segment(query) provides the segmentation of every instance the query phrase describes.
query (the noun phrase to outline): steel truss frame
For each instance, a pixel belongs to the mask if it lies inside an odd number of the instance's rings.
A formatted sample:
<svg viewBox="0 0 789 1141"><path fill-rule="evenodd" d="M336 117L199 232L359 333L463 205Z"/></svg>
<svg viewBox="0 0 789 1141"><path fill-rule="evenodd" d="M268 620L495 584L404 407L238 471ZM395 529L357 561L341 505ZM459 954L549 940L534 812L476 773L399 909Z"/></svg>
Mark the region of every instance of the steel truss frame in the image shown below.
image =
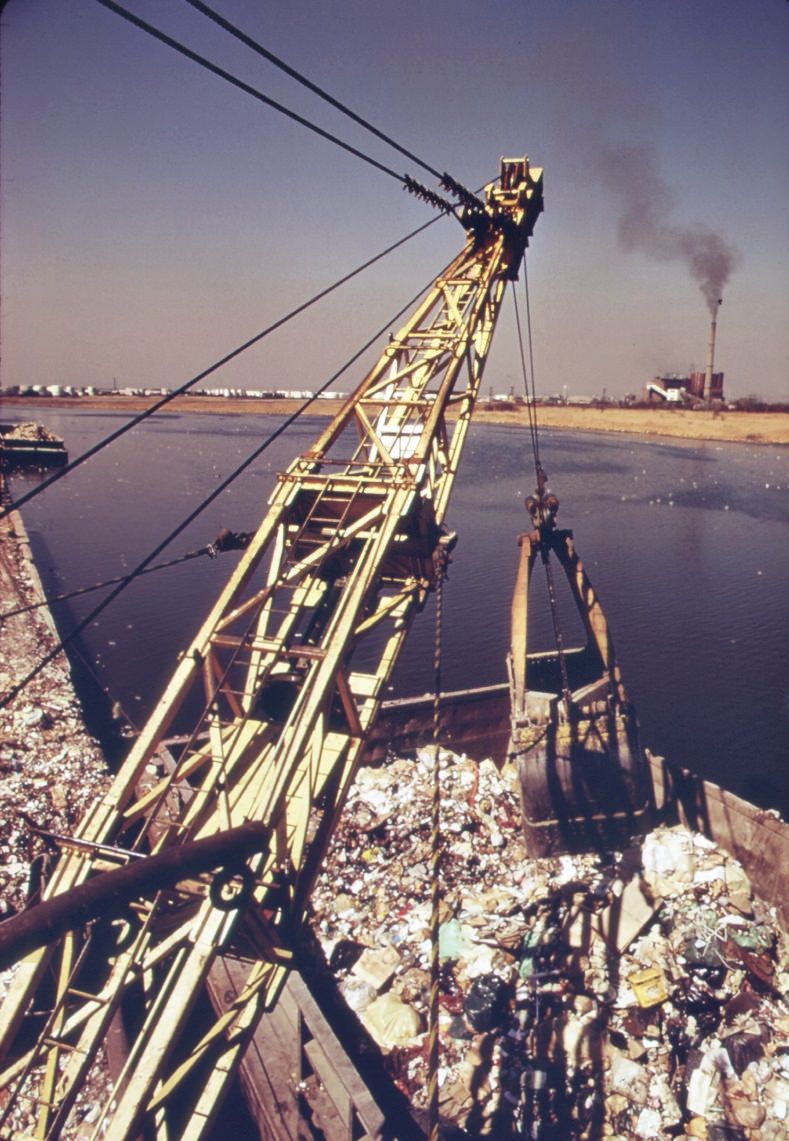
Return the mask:
<svg viewBox="0 0 789 1141"><path fill-rule="evenodd" d="M501 181L487 189L485 211L464 219L469 232L466 247L434 284L427 296L314 446L280 475L267 514L107 793L86 815L75 843L63 850L45 893L49 899L132 861L257 821L265 824L271 842L255 855L113 908L27 957L17 966L3 1018L0 1127L26 1109L30 1137L55 1138L75 1120L80 1092L92 1080L110 1029L123 1021L130 1045L114 1086L90 1097L101 1102L92 1137L204 1138L260 1014L275 1002L295 950L304 908L407 631L435 581L447 506L508 278L514 278L542 203L541 172L521 160L503 160ZM217 955L237 957L250 964L246 992L207 1026L194 1015ZM193 710L192 730L177 756L164 755L161 744L185 708Z"/></svg>

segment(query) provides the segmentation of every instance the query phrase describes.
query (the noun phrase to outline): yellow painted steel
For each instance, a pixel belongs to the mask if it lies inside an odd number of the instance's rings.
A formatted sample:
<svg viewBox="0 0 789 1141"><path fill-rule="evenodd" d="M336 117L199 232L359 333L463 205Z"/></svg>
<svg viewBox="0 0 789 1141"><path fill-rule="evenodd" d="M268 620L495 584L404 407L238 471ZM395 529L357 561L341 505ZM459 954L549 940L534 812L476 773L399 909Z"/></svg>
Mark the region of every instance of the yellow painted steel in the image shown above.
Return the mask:
<svg viewBox="0 0 789 1141"><path fill-rule="evenodd" d="M111 1089L91 1086L91 1102L101 1102L92 1137L205 1137L258 1016L275 1002L296 944L303 911L411 620L432 590L446 510L507 281L515 277L542 203L541 171L520 160L503 160L501 181L487 188L485 209L466 216L467 243L315 444L278 477L267 514L220 597L189 648L106 796L90 810L79 831L81 846L64 851L47 888L47 897L66 891L106 868L107 847L116 849L119 861L226 830L254 819L271 826L271 849L239 866L192 879L127 908L115 926L102 917L19 964L3 1012L0 1131L29 1110L27 1127L36 1138L56 1138L73 1119L81 1090L98 1066L109 1027L121 1019L130 1043L127 1058ZM220 953L254 962L245 994L208 1028L192 1017L212 965ZM172 758L159 748L167 733L189 713L192 728L186 744ZM365 669L352 664L358 647L364 646ZM43 1000L49 1012L42 1018L34 1009Z"/></svg>

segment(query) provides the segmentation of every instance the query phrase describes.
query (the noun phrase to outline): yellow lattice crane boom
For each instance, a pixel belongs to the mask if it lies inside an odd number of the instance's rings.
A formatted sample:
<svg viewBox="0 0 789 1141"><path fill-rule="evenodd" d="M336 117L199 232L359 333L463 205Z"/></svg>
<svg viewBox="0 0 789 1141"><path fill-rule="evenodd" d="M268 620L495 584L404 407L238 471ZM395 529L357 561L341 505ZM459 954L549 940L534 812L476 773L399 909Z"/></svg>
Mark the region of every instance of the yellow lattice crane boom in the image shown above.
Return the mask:
<svg viewBox="0 0 789 1141"><path fill-rule="evenodd" d="M45 894L49 900L146 861L198 850L197 843L256 824L263 830L235 859L207 869L197 862L116 905L82 926L58 934L18 964L3 1013L0 1133L24 1120L25 1137L59 1137L78 1112L79 1091L91 1080L91 1100L102 1103L91 1136L107 1138L200 1138L211 1128L225 1086L263 1010L273 1005L290 963L305 905L406 634L439 573L447 506L507 282L516 277L533 225L542 208L542 173L523 159L508 160L480 203L465 208L466 246L435 282L425 299L313 446L279 476L266 515L224 590L188 650L106 796L91 809L74 840L65 844ZM194 1018L195 1006L219 955L238 957L248 964L247 989L208 1027ZM122 1022L128 1042L125 1064L112 1089L101 1095L93 1078L109 1029ZM192 731L176 756L165 755L160 744L188 712Z"/></svg>

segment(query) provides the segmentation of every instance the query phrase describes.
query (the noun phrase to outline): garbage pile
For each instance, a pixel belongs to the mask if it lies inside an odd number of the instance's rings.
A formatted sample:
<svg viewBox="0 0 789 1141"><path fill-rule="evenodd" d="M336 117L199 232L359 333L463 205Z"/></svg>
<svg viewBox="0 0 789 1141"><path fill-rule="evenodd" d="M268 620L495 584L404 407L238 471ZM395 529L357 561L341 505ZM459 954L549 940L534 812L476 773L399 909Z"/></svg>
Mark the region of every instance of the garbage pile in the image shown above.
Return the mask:
<svg viewBox="0 0 789 1141"><path fill-rule="evenodd" d="M522 839L515 770L440 752L442 878L439 1094L443 1136L603 1141L683 1137L722 1141L778 1141L789 1137L789 942L777 923L774 909L755 898L741 866L711 841L680 828L660 827L627 852L529 860ZM312 899L312 926L347 1004L384 1055L385 1067L423 1125L427 1100L427 1017L429 992L431 805L433 750L359 772Z"/></svg>
<svg viewBox="0 0 789 1141"><path fill-rule="evenodd" d="M34 422L23 422L16 425L8 425L3 428L2 435L3 439L12 440L55 442L61 442L59 437L44 426Z"/></svg>
<svg viewBox="0 0 789 1141"><path fill-rule="evenodd" d="M51 849L36 831L70 833L93 800L104 792L110 779L99 744L87 733L65 656L60 655L48 664L12 701L0 709L0 922L25 907L44 873ZM41 600L31 574L24 535L14 530L16 516L7 517L0 526L0 615L0 694L6 695L38 665L55 644L55 635L39 609L5 616L8 612ZM0 999L5 991L6 975L0 976Z"/></svg>
<svg viewBox="0 0 789 1141"><path fill-rule="evenodd" d="M70 834L90 804L107 790L110 779L101 749L86 729L64 655L56 657L15 699L0 710L0 922L34 901L47 871L52 849L37 831ZM39 609L0 619L0 694L7 694L55 645L55 636ZM31 572L27 543L17 515L13 514L0 523L0 614L40 600ZM88 1137L87 1125L104 1095L105 1072L100 1070L86 1081L79 1095L75 1112L82 1124L63 1130L64 1141ZM22 1098L3 1125L3 1136L33 1136L37 1117L30 1104ZM0 971L0 1006L5 999L17 968ZM0 1091L0 1108L5 1108L8 1091Z"/></svg>

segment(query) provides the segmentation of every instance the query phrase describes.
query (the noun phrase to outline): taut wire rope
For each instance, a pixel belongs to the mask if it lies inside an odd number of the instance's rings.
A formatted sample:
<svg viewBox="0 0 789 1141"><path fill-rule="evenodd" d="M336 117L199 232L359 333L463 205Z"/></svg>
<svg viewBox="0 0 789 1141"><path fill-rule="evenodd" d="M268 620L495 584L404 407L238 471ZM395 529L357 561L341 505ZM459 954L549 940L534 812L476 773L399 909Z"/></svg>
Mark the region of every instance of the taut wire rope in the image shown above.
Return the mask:
<svg viewBox="0 0 789 1141"><path fill-rule="evenodd" d="M537 485L537 510L541 526L540 531L542 540L542 525L548 522L549 516L545 496L547 477L541 462L537 416L532 327L526 260L524 255L523 264L530 368L530 381L527 371L516 291L513 283L513 295L520 354ZM541 540L540 547L541 560L544 566L554 637L559 664L565 708L569 709L570 690L563 636L559 615L555 581L548 547Z"/></svg>
<svg viewBox="0 0 789 1141"><path fill-rule="evenodd" d="M167 46L281 114L396 180L410 193L445 213L454 213L456 208L451 202L425 187L409 175L400 173L258 90L192 50L131 12L113 0L96 0L100 4ZM482 204L473 193L447 173L440 175L434 169L413 156L418 164L424 166L439 178L442 188L449 191L464 205L476 210L482 208ZM293 76L339 108L401 152L411 155L392 140L306 79L279 61L276 65L283 66ZM265 54L265 49L227 23L227 29L251 46Z"/></svg>
<svg viewBox="0 0 789 1141"><path fill-rule="evenodd" d="M439 171L410 151L399 144L389 135L377 128L365 118L354 111L307 78L279 57L217 13L201 0L184 0L190 5L272 64L365 129L440 180L444 177Z"/></svg>
<svg viewBox="0 0 789 1141"><path fill-rule="evenodd" d="M149 566L170 543L179 535L249 466L353 364L406 312L412 307L433 282L432 276L430 281L424 286L336 371L276 429L228 476L121 581L102 601L47 653L43 659L5 694L0 697L0 708L4 708L68 645Z"/></svg>
<svg viewBox="0 0 789 1141"><path fill-rule="evenodd" d="M314 123L228 72L128 10L113 0L95 0L101 5L180 54L274 110L389 176L403 185L407 185L405 176Z"/></svg>
<svg viewBox="0 0 789 1141"><path fill-rule="evenodd" d="M436 216L375 255L277 320L172 391L159 399L55 472L40 484L24 494L7 506L0 508L0 519L33 499L89 459L179 396L184 394L196 384L206 378L347 282L419 234L440 219Z"/></svg>
<svg viewBox="0 0 789 1141"><path fill-rule="evenodd" d="M525 399L532 449L535 465L535 474L539 485L541 467L539 449L539 440L534 382L533 369L527 371L520 314L514 282L512 292L520 360L525 392ZM529 371L531 375L531 391L529 381Z"/></svg>
<svg viewBox="0 0 789 1141"><path fill-rule="evenodd" d="M82 587L63 593L47 597L37 602L16 607L0 614L0 622L12 617L45 607L56 604L124 582L131 575L127 574ZM210 544L196 550L188 552L182 555L146 568L140 575L150 574L160 570L167 569L205 555L212 555L215 548Z"/></svg>
<svg viewBox="0 0 789 1141"><path fill-rule="evenodd" d="M433 707L433 757L431 811L431 853L430 982L428 1022L428 1141L440 1141L439 1077L440 1063L440 1042L439 1027L440 1005L440 935L442 890L441 869L443 850L441 830L441 769L440 754L441 720L443 591L448 553L440 548L436 573L435 596L434 692Z"/></svg>

